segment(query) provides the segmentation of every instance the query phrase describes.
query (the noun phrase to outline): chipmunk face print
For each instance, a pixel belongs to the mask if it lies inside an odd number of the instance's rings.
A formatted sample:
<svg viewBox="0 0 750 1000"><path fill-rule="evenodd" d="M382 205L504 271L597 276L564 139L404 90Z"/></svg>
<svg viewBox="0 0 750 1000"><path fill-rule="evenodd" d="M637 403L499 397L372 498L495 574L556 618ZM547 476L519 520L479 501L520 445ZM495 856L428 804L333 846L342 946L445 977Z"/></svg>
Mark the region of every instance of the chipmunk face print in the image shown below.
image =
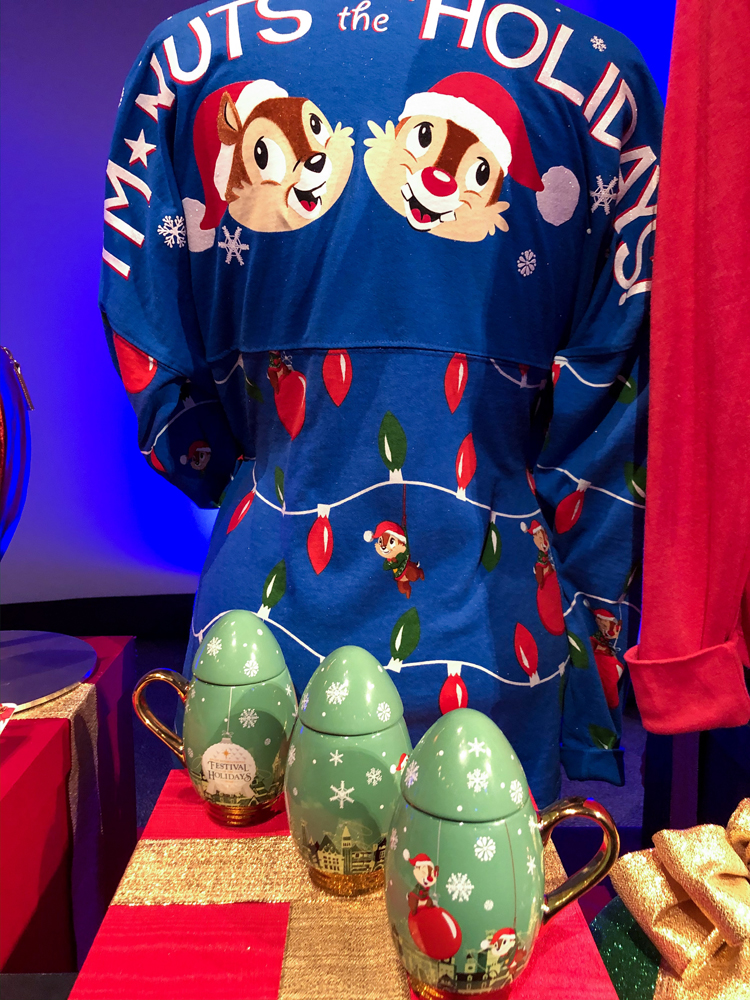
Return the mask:
<svg viewBox="0 0 750 1000"><path fill-rule="evenodd" d="M416 230L459 241L478 242L499 229L506 232L509 227L502 214L510 204L499 199L506 175L535 190L542 189L520 113L511 96L494 80L477 73L457 73L442 80L427 92L410 96L396 126L389 120L383 128L369 121L374 138L366 139L365 169L378 194Z"/></svg>
<svg viewBox="0 0 750 1000"><path fill-rule="evenodd" d="M198 111L194 133L196 157L204 184L206 210L201 229L215 228L227 206L231 216L243 226L257 232L278 232L298 229L320 218L338 199L348 180L353 162L351 128L333 127L320 108L307 98L291 96L271 81L259 80L248 83L234 84L209 96ZM199 144L205 139L209 156L199 155Z"/></svg>

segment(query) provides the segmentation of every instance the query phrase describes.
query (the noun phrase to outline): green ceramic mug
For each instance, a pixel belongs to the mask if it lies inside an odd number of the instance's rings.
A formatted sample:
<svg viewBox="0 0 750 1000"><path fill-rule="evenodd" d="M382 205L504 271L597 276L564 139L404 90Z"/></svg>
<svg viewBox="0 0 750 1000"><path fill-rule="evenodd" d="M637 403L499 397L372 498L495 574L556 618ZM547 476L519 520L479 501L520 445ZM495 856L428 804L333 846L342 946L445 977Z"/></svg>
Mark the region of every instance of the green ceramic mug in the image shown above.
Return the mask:
<svg viewBox="0 0 750 1000"><path fill-rule="evenodd" d="M619 836L609 812L593 800L570 799L554 803L538 816L522 768L506 738L489 717L470 709L457 709L440 718L419 742L403 772L400 800L393 815L386 859L386 901L392 934L416 996L430 998L471 997L497 990L513 981L526 965L541 924L607 875L619 852ZM586 816L601 825L605 838L597 855L584 868L545 896L543 847L556 823L570 816Z"/></svg>
<svg viewBox="0 0 750 1000"><path fill-rule="evenodd" d="M193 681L172 670L154 670L141 677L133 693L133 706L140 720L173 751L187 768L193 785L206 804L210 815L225 826L247 825L283 808L282 788L290 736L298 710L294 688L280 648L267 623L249 611L235 610L225 613L207 632L193 660ZM173 686L186 706L182 739L154 715L145 699L147 685L160 680Z"/></svg>
<svg viewBox="0 0 750 1000"><path fill-rule="evenodd" d="M286 802L292 836L314 882L333 894L351 896L369 892L383 884L383 869L390 819L399 797L400 768L411 748L400 696L386 670L364 649L347 645L328 655L314 673L303 694L289 752L285 784Z"/></svg>

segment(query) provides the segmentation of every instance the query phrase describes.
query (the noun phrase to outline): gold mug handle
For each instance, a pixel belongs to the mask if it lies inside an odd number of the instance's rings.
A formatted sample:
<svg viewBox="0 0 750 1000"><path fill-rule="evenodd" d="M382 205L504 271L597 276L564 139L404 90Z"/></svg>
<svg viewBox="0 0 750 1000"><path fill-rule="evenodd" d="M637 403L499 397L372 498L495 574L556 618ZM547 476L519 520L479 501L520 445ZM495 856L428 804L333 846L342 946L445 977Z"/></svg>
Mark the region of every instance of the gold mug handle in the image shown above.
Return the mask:
<svg viewBox="0 0 750 1000"><path fill-rule="evenodd" d="M580 797L570 797L553 803L541 811L539 826L543 845L546 845L555 826L565 819L573 817L585 817L593 820L603 829L603 842L596 854L587 864L558 887L545 895L542 909L543 923L547 921L564 907L575 900L606 877L618 857L620 848L620 838L613 819L608 811L598 802Z"/></svg>
<svg viewBox="0 0 750 1000"><path fill-rule="evenodd" d="M155 681L164 681L174 688L184 704L189 693L190 683L182 674L170 669L157 669L149 672L140 679L134 689L132 699L134 711L143 724L174 752L181 762L186 766L184 742L177 734L156 717L146 702L145 690L148 685Z"/></svg>

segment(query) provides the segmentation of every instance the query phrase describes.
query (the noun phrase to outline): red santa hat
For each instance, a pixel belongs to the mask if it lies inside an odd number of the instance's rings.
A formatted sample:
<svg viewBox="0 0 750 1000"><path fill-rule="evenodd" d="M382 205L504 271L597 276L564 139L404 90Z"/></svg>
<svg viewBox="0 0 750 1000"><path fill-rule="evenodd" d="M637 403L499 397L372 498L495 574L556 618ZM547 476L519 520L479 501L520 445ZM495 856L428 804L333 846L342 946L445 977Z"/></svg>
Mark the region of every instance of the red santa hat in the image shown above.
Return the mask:
<svg viewBox="0 0 750 1000"><path fill-rule="evenodd" d="M524 521L520 522L520 527L522 531L528 533L532 535L540 530L544 530L544 527L536 520L532 520L532 522L527 526Z"/></svg>
<svg viewBox="0 0 750 1000"><path fill-rule="evenodd" d="M367 543L372 542L374 538L379 538L386 532L396 537L401 541L406 542L406 536L402 527L394 522L388 521L383 521L378 524L374 532L368 531L364 532L363 538Z"/></svg>
<svg viewBox="0 0 750 1000"><path fill-rule="evenodd" d="M420 853L414 857L408 859L411 865L414 866L418 864L425 863L432 865L434 865L430 857L424 853Z"/></svg>
<svg viewBox="0 0 750 1000"><path fill-rule="evenodd" d="M593 614L598 618L602 618L611 621L617 621L617 617L614 613L607 609L594 609Z"/></svg>
<svg viewBox="0 0 750 1000"><path fill-rule="evenodd" d="M510 927L507 927L497 931L492 938L490 943L492 947L493 946L499 943L501 939L506 936L511 936L515 938L516 934L514 929Z"/></svg>
<svg viewBox="0 0 750 1000"><path fill-rule="evenodd" d="M399 120L424 114L447 119L473 133L496 157L504 173L509 175L517 182L535 191L542 191L544 186L538 173L521 113L513 98L498 82L485 75L472 72L460 72L444 78L426 92L414 94L408 98Z"/></svg>
<svg viewBox="0 0 750 1000"><path fill-rule="evenodd" d="M227 92L236 106L241 124L245 123L258 105L267 99L288 97L288 93L271 81L262 79L253 81L242 81L228 85L212 92L202 101L195 116L193 132L194 153L203 186L205 202L205 213L200 225L202 230L214 229L220 221L226 208L225 194L234 154L235 146L220 143L217 125L221 99Z"/></svg>
<svg viewBox="0 0 750 1000"><path fill-rule="evenodd" d="M184 465L191 461L197 456L199 452L204 451L211 452L211 449L207 441L202 440L196 440L189 447L186 455L180 456L180 462Z"/></svg>

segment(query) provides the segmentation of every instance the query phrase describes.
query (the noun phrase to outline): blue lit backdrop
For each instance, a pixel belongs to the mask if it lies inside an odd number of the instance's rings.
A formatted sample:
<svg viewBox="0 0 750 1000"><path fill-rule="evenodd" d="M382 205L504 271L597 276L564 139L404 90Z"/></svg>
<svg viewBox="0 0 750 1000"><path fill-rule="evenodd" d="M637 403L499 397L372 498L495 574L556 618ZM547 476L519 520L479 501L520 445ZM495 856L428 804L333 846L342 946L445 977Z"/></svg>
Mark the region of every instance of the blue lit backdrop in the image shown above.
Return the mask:
<svg viewBox="0 0 750 1000"><path fill-rule="evenodd" d="M184 5L171 0L26 0L2 5L1 167L2 171L2 339L21 363L37 410L32 415L32 470L25 512L3 562L3 602L193 591L205 553L214 515L200 510L149 469L137 449L135 419L107 353L97 308L105 166L116 109L125 76L152 27ZM673 0L582 0L571 6L624 32L638 45L665 96L674 9Z"/></svg>

